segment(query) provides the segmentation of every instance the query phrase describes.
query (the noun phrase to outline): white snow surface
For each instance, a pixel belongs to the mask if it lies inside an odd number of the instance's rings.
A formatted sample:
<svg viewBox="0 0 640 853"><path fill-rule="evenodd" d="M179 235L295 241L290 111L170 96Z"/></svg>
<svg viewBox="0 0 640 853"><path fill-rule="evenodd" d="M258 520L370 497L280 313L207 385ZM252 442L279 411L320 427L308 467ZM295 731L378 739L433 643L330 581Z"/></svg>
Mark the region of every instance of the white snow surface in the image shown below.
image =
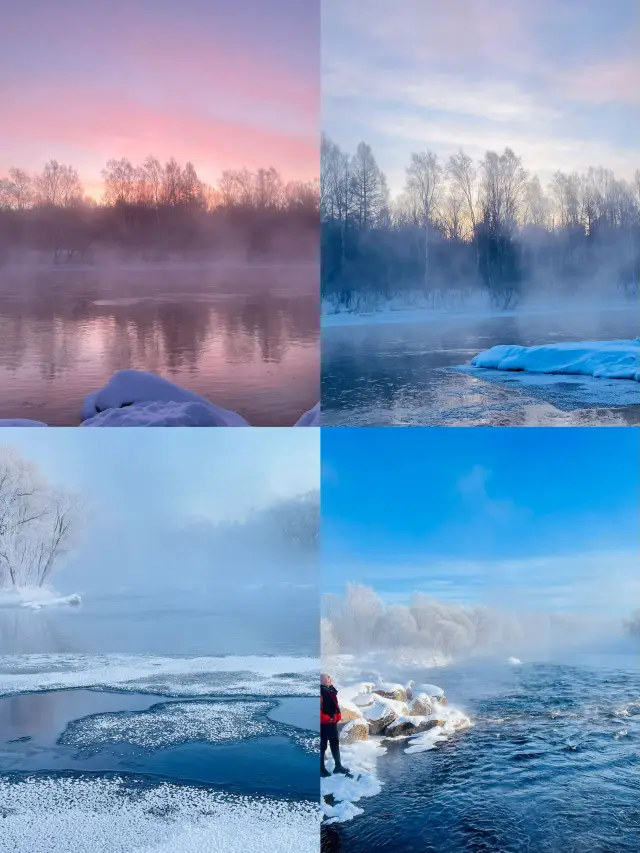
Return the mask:
<svg viewBox="0 0 640 853"><path fill-rule="evenodd" d="M173 853L218 853L223 850L240 850L244 853L290 853L317 853L319 833L318 809L316 803L279 801L275 799L226 795L198 788L166 783L152 789L131 791L122 778L99 779L45 778L32 777L19 782L9 782L0 778L0 814L2 818L0 849L20 853Z"/></svg>
<svg viewBox="0 0 640 853"><path fill-rule="evenodd" d="M327 778L321 778L321 808L327 824L347 821L363 813L362 809L354 805L363 798L371 797L381 793L382 787L376 775L376 761L388 751L375 738L367 741L358 741L348 746L341 746L341 760L354 776L350 779L338 773ZM332 795L336 802L332 805L325 802L325 797ZM327 759L326 766L331 773L333 767L333 759Z"/></svg>
<svg viewBox="0 0 640 853"><path fill-rule="evenodd" d="M31 654L0 657L0 696L25 692L77 688L110 689L161 694L173 697L195 697L207 695L306 696L316 693L319 676L319 662L316 658L283 656L169 657L127 654L82 655L77 654Z"/></svg>
<svg viewBox="0 0 640 853"><path fill-rule="evenodd" d="M640 337L634 340L584 341L559 343L528 347L516 345L498 345L480 353L471 360L474 367L510 371L520 371L542 374L562 374L590 376L594 378L640 380Z"/></svg>
<svg viewBox="0 0 640 853"><path fill-rule="evenodd" d="M521 660L515 657L510 656L507 662L511 665L519 665L523 662Z"/></svg>
<svg viewBox="0 0 640 853"><path fill-rule="evenodd" d="M215 405L206 399L163 378L149 372L133 370L123 370L114 374L105 386L85 398L81 414L84 424L107 410L118 410L92 425L105 426L138 426L142 425L171 426L181 425L192 426L248 426L247 421L238 414ZM188 420L194 420L198 423L176 424L180 414ZM125 422L118 422L118 411ZM171 422L158 423L163 418Z"/></svg>
<svg viewBox="0 0 640 853"><path fill-rule="evenodd" d="M48 607L71 606L79 606L82 602L81 596L77 594L62 596L55 590L49 586L37 587L30 586L13 589L0 590L0 609L17 607L35 610L39 610Z"/></svg>

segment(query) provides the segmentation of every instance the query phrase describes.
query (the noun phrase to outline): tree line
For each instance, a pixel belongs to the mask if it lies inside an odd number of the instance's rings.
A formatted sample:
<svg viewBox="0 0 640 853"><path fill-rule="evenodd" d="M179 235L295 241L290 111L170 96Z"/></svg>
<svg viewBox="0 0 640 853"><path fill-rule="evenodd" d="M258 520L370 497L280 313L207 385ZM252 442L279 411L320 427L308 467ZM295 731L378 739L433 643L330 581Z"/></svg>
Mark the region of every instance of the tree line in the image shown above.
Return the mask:
<svg viewBox="0 0 640 853"><path fill-rule="evenodd" d="M315 182L285 181L275 168L224 170L216 186L207 185L199 176L192 162L181 165L173 156L164 164L151 155L137 166L126 158L110 159L101 173L103 190L100 201L86 194L76 168L51 159L37 175L14 167L0 179L0 261L25 252L35 252L56 262L89 261L101 250L115 250L146 260L164 260L175 257L186 258L243 253L249 259L273 255L307 255L316 246L319 215L319 188Z"/></svg>
<svg viewBox="0 0 640 853"><path fill-rule="evenodd" d="M414 152L406 168L403 192L391 200L385 174L380 169L370 146L362 141L352 156L324 134L321 147L321 216L322 292L337 305L350 307L368 293L389 297L403 291L418 290L424 294L467 291L483 286L495 304L508 308L524 288L571 292L604 282L636 294L640 277L640 168L631 182L617 179L612 171L598 166L580 174L557 171L547 187L524 167L522 159L508 147L501 153L489 151L477 163L462 150L443 161L431 150Z"/></svg>

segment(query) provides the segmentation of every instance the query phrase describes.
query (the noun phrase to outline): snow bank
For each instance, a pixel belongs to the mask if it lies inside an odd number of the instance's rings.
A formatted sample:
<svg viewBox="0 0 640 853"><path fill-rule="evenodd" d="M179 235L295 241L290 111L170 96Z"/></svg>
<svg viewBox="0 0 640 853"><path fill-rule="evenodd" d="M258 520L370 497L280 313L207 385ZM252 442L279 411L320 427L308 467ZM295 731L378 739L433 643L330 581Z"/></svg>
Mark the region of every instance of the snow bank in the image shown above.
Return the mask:
<svg viewBox="0 0 640 853"><path fill-rule="evenodd" d="M106 418L91 425L128 426L152 425L159 426L174 426L179 425L194 426L248 426L247 421L236 413L217 406L200 396L161 377L145 371L124 370L116 373L104 387L86 397L82 407L81 416L84 423L109 410L133 409L129 412L119 412L126 422L119 424L117 414L110 415L111 419L105 423ZM181 416L198 422L179 424L175 421ZM163 418L171 422L160 423Z"/></svg>
<svg viewBox="0 0 640 853"><path fill-rule="evenodd" d="M111 689L159 694L173 697L250 695L257 696L308 696L316 693L319 676L319 661L314 658L284 656L170 657L124 654L87 655L34 654L30 655L6 655L0 658L0 696L28 692L74 688Z"/></svg>
<svg viewBox="0 0 640 853"><path fill-rule="evenodd" d="M241 850L245 853L287 853L292 850L302 853L317 853L319 832L317 804L304 802L285 802L269 798L235 796L182 785L162 784L152 788L130 785L122 778L45 778L31 777L21 781L0 780L0 814L2 818L2 848L17 853L66 853L71 850L76 853L217 853L221 850Z"/></svg>
<svg viewBox="0 0 640 853"><path fill-rule="evenodd" d="M82 602L81 595L73 594L66 596L60 596L58 592L49 587L23 587L18 589L0 590L0 609L16 607L38 610L48 607L69 606L79 606Z"/></svg>
<svg viewBox="0 0 640 853"><path fill-rule="evenodd" d="M528 347L513 345L498 345L480 353L471 360L474 367L494 369L506 371L523 371L532 373L585 375L596 378L640 380L640 338L633 340L593 341L570 342Z"/></svg>

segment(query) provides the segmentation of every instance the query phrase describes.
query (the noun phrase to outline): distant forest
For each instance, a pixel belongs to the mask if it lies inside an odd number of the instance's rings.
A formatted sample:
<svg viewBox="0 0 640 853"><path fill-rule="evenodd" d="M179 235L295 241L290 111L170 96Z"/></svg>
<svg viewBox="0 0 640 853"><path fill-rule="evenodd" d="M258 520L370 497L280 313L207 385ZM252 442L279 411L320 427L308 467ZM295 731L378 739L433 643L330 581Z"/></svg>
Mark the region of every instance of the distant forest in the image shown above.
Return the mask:
<svg viewBox="0 0 640 853"><path fill-rule="evenodd" d="M249 261L269 258L296 259L317 258L319 215L319 188L317 182L285 182L273 167L252 172L246 169L224 171L216 187L208 186L199 177L192 162L181 166L173 157L164 165L152 155L137 167L127 159L110 159L102 171L104 190L100 202L86 195L76 169L51 159L37 175L14 167L0 180L0 263L27 257L55 263L90 263L111 253L133 259L155 261L241 257Z"/></svg>
<svg viewBox="0 0 640 853"><path fill-rule="evenodd" d="M508 148L501 153L490 151L477 163L461 150L443 163L433 151L414 152L407 166L404 190L397 199L390 200L386 177L377 164L371 147L362 141L352 157L325 135L322 140L320 201L321 221L322 295L333 309L356 309L371 299L418 293L433 303L450 295L460 298L482 288L494 306L506 308L516 303L523 291L532 294L616 291L630 295L637 293L640 279L640 168L631 182L617 179L609 168L590 168L585 174L556 172L547 188L524 168L521 158Z"/></svg>

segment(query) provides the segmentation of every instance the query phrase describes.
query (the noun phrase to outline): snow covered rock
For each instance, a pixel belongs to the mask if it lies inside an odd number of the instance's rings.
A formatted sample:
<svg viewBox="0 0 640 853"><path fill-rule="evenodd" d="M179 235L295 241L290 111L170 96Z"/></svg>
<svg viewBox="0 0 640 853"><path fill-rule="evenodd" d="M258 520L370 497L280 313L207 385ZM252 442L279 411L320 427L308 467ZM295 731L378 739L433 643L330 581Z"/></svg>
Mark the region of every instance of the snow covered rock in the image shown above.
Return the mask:
<svg viewBox="0 0 640 853"><path fill-rule="evenodd" d="M46 427L49 425L43 422L29 419L14 418L16 419L0 419L0 427Z"/></svg>
<svg viewBox="0 0 640 853"><path fill-rule="evenodd" d="M369 725L366 720L359 718L346 723L342 728L340 732L340 742L344 744L349 744L358 741L368 740L369 734Z"/></svg>
<svg viewBox="0 0 640 853"><path fill-rule="evenodd" d="M108 410L132 409L135 405L146 404L155 404L155 408L151 413L160 414L164 407L160 404L169 404L167 411L169 415L174 418L179 411L174 404L197 404L201 407L198 411L212 422L198 425L215 426L248 426L246 420L236 413L217 406L204 398L161 377L144 371L122 370L113 375L104 387L86 397L83 404L81 415L85 422ZM143 418L149 416L149 411L137 409L126 414L134 417L141 413ZM148 424L128 423L124 425L150 425ZM123 425L114 422L108 425Z"/></svg>
<svg viewBox="0 0 640 853"><path fill-rule="evenodd" d="M373 692L376 694L385 698L392 699L399 701L406 702L407 698L407 694L405 688L400 684L382 682L375 687Z"/></svg>
<svg viewBox="0 0 640 853"><path fill-rule="evenodd" d="M433 708L431 699L423 693L422 695L418 696L411 700L408 706L410 716L427 716L431 715Z"/></svg>
<svg viewBox="0 0 640 853"><path fill-rule="evenodd" d="M379 734L400 716L407 714L408 709L405 703L385 698L386 697L378 697L376 701L371 705L363 709L363 715L369 724L369 730L371 735Z"/></svg>
<svg viewBox="0 0 640 853"><path fill-rule="evenodd" d="M432 701L436 700L442 704L446 704L447 702L444 692L441 687L431 684L417 684L409 681L408 690L409 699L422 698L426 697Z"/></svg>

